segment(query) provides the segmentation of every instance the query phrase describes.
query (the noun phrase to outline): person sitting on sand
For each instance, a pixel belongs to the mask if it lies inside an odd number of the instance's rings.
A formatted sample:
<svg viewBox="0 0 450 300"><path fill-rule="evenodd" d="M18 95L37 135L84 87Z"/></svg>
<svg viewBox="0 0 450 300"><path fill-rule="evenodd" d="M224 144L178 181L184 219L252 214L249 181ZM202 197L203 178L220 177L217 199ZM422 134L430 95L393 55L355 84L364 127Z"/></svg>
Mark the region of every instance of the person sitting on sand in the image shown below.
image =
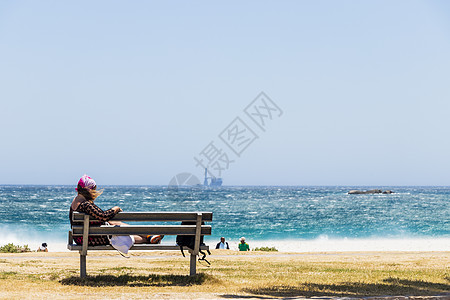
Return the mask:
<svg viewBox="0 0 450 300"><path fill-rule="evenodd" d="M41 246L39 246L39 248L35 251L40 252L48 252L47 245L48 244L44 242L44 244L43 242Z"/></svg>
<svg viewBox="0 0 450 300"><path fill-rule="evenodd" d="M217 242L216 249L230 249L228 243L229 242L225 242L225 238L223 236L222 238L221 236L220 241L218 244Z"/></svg>
<svg viewBox="0 0 450 300"><path fill-rule="evenodd" d="M78 194L74 199L70 207L69 215L71 226L73 222L73 212L75 211L84 213L93 217L99 221L90 222L90 226L96 226L105 225L107 221L111 225L126 225L128 224L118 221L110 221L116 214L122 211L121 207L115 206L109 210L104 211L94 203L97 197L101 195L103 191L97 191L97 186L95 181L90 177L84 174L79 181L76 189ZM138 244L147 243L157 244L161 242L163 235L147 236L132 235L134 236L130 236L134 243ZM110 241L107 236L88 236L88 246L109 245ZM75 244L83 245L83 237L74 237Z"/></svg>
<svg viewBox="0 0 450 300"><path fill-rule="evenodd" d="M245 237L241 237L240 239L240 243L238 244L239 250L240 251L250 251L249 245L245 242Z"/></svg>

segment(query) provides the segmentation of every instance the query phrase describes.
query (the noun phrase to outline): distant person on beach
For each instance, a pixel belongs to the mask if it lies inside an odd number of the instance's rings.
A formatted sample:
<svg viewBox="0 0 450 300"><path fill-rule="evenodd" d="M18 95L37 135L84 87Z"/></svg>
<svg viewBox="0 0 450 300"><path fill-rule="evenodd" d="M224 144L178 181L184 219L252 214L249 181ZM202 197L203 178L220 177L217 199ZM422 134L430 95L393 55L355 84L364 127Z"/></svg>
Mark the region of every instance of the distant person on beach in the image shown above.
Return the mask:
<svg viewBox="0 0 450 300"><path fill-rule="evenodd" d="M44 242L44 244L43 242L41 246L39 246L39 248L37 250L37 252L48 252L47 245L48 244Z"/></svg>
<svg viewBox="0 0 450 300"><path fill-rule="evenodd" d="M226 242L224 237L221 237L219 243L217 243L216 248L217 249L230 249L228 243L229 242Z"/></svg>
<svg viewBox="0 0 450 300"><path fill-rule="evenodd" d="M95 199L102 194L103 190L99 191L98 192L96 183L92 178L86 175L83 175L78 182L77 188L76 188L78 195L74 198L70 208L69 215L71 226L73 222L73 211L80 212L90 215L99 221L91 221L89 226L98 226L103 225L107 222L111 225L125 225L127 224L119 221L110 221L115 215L122 211L121 207L115 206L109 210L104 211L94 203ZM160 243L163 236L159 235L151 236L147 236L131 235L132 242L137 244L148 243L157 244L155 243ZM105 245L109 245L110 241L107 236L88 236L88 246ZM83 245L83 237L74 237L75 244Z"/></svg>
<svg viewBox="0 0 450 300"><path fill-rule="evenodd" d="M250 251L249 245L245 242L245 237L241 237L240 239L240 243L238 244L239 250L240 251Z"/></svg>

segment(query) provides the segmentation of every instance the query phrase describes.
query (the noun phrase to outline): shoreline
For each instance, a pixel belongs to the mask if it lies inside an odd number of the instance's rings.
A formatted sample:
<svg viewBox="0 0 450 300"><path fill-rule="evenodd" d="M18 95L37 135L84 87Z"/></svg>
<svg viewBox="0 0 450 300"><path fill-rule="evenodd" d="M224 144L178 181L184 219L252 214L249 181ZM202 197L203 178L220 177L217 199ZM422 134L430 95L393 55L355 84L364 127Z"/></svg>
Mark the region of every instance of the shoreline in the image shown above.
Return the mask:
<svg viewBox="0 0 450 300"><path fill-rule="evenodd" d="M450 238L443 237L433 238L341 238L339 239L322 236L316 239L303 239L253 240L247 237L247 242L252 250L257 247L275 247L279 252L288 253L302 253L306 252L310 253L325 252L358 252L377 251L416 252L439 251L450 251ZM6 239L0 245L11 243L18 245L28 245L32 251L37 249L42 242L46 242L50 252L69 252L66 241L47 239L40 237L39 240L34 239L26 241L15 239ZM227 239L231 250L237 251L238 240ZM211 237L204 241L211 249L215 248L216 243ZM175 244L175 238L170 236L162 241L168 244Z"/></svg>
<svg viewBox="0 0 450 300"><path fill-rule="evenodd" d="M293 252L259 251L251 251L245 252L221 249L211 249L211 255L207 255L208 258L257 257L257 258L276 257L308 257L319 256L330 257L371 256L388 255L392 256L411 255L450 255L450 251L358 251L350 252L342 251L310 252ZM0 260L17 259L57 259L70 257L79 258L79 251L44 252L30 251L32 252L14 253L0 253ZM151 251L130 250L129 253L130 258L148 259L152 260L174 258L182 254L179 250ZM114 259L123 259L123 257L118 253L113 250L107 251L100 250L98 251L88 251L88 257L92 259L102 258L106 257Z"/></svg>

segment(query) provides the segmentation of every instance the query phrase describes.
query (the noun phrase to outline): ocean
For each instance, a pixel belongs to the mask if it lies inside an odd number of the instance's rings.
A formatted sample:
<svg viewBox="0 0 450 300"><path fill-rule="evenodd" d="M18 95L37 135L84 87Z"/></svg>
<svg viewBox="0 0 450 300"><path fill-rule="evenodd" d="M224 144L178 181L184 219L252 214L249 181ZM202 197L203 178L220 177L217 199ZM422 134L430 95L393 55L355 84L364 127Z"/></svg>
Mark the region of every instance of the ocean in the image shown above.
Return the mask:
<svg viewBox="0 0 450 300"><path fill-rule="evenodd" d="M104 193L96 200L96 204L105 210L117 205L125 211L213 211L212 236L205 237L206 243L213 247L223 235L234 250L240 237L244 236L251 248L264 246L275 247L281 251L305 252L318 251L450 251L450 187L379 187L385 190L393 190L395 194L350 195L346 193L356 187L317 187L235 186L215 188L169 188L165 186L104 186ZM0 245L11 243L27 245L34 251L43 241L48 244L49 251L66 251L67 235L69 228L68 209L76 193L74 186L56 186L2 185L0 189ZM166 236L163 243L174 243L175 237ZM357 187L363 190L375 187Z"/></svg>

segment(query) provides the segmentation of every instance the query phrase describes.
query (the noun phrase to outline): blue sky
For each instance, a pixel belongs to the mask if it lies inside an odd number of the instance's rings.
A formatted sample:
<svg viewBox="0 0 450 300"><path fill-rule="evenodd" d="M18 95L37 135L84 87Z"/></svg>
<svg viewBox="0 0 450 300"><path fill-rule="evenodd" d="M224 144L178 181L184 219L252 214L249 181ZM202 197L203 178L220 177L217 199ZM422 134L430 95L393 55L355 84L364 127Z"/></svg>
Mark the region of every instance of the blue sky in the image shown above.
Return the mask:
<svg viewBox="0 0 450 300"><path fill-rule="evenodd" d="M71 3L56 1L1 1L0 10L0 184L74 184L84 172L95 178L99 184L167 184L174 175L188 171L202 178L202 172L193 159L212 141L234 161L221 175L226 185L448 185L450 130L450 4L444 1L256 1L219 3L206 1L160 3L147 1L79 1ZM218 136L236 117L240 117L259 137L236 158ZM242 111L262 90L284 111L280 117L274 117L263 132Z"/></svg>

